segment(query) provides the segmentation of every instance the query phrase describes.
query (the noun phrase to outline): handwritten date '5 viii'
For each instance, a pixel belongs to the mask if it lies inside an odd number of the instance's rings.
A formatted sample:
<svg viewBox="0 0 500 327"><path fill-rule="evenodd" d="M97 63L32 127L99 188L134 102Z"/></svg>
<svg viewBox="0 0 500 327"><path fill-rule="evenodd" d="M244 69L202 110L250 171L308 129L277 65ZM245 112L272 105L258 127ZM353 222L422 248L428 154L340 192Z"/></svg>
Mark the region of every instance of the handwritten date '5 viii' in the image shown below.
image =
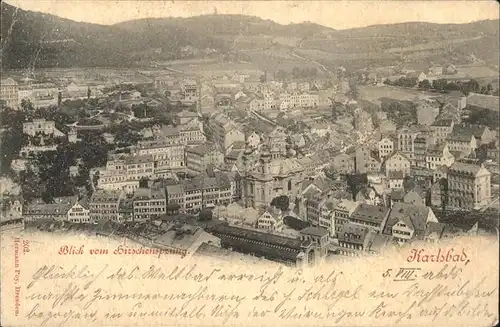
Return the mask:
<svg viewBox="0 0 500 327"><path fill-rule="evenodd" d="M395 269L387 269L381 276L385 278L393 278L393 281L414 281L419 278L431 280L434 279L455 279L463 270L456 265L462 263L466 266L470 261L464 248L459 253L453 248L447 250L439 249L435 252L431 253L427 253L425 249L412 249L406 260L410 263L414 262L419 263L446 263L438 273L429 270L425 272L424 268L410 267L402 267ZM448 263L455 263L454 267L449 267Z"/></svg>

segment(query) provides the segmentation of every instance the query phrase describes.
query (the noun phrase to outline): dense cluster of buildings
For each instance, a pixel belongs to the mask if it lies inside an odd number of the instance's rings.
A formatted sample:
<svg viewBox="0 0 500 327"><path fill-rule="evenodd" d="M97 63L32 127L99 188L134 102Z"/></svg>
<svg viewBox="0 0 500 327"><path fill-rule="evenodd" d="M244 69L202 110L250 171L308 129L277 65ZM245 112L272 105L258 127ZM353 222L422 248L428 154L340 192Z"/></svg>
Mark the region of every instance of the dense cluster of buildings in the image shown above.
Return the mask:
<svg viewBox="0 0 500 327"><path fill-rule="evenodd" d="M103 96L102 90L109 85L96 83L77 84L73 82L69 83L61 83L57 85L51 82L40 82L30 78L25 78L17 80L10 78L1 79L0 100L4 101L5 105L13 109L19 109L24 101L28 101L32 104L34 108L45 108L58 105L61 101L94 98Z"/></svg>
<svg viewBox="0 0 500 327"><path fill-rule="evenodd" d="M421 241L433 241L458 232L453 224L441 222L435 210L482 210L492 204L492 173L476 159L476 152L483 147L489 159L498 160L498 144L495 132L485 126L464 124L461 117L467 105L467 98L453 93L443 98L419 99L416 103L418 124L397 129L383 112L371 112L346 95L350 86L318 79L284 82L255 80L248 74L236 73L211 79L191 79L157 76L149 82L162 96L191 107L176 114L174 126L157 125L141 130L142 138L125 151L109 152L105 166L91 169L90 176L93 192L89 197L56 197L51 203L10 201L8 214L13 217L23 217L25 221L50 220L87 224L98 224L103 221L156 224L155 241L160 244L161 235L180 235L197 240L206 237L219 245L205 245L202 249L213 252L226 248L259 255L277 261L296 264L324 259L331 255L355 256L361 253L379 253L385 245ZM62 89L50 83L19 83L10 78L3 83L1 100L16 109L27 98L37 107L51 106L61 99L86 98L100 94L97 89L71 82ZM178 214L197 215L209 209L215 213L232 204L256 212L256 217L237 224L223 215L215 215L222 223L207 228L212 238L192 226L167 223L170 218ZM64 137L52 121L39 119L23 123L23 133L30 137ZM331 114L331 102L344 110L335 116ZM68 135L69 142L79 142L76 133L72 131ZM459 234L473 232L475 227L460 228ZM110 144L114 142L113 135L103 135ZM430 73L439 76L439 68ZM170 225L160 233L165 223Z"/></svg>

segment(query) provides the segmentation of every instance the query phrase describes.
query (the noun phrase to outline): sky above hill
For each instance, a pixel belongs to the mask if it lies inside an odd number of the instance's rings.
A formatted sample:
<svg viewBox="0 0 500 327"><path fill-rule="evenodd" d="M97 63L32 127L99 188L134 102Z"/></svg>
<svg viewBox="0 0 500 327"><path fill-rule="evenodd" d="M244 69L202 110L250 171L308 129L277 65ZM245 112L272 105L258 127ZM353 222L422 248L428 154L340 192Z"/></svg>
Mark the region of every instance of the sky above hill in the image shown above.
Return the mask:
<svg viewBox="0 0 500 327"><path fill-rule="evenodd" d="M336 29L345 29L373 25L420 21L438 23L466 23L479 20L499 18L499 3L493 0L473 1L174 1L145 1L79 0L5 0L8 4L27 10L48 13L77 21L95 23L108 25L134 19L160 17L185 17L216 13L222 14L239 14L255 16L265 19L270 19L282 24L297 23L309 21Z"/></svg>

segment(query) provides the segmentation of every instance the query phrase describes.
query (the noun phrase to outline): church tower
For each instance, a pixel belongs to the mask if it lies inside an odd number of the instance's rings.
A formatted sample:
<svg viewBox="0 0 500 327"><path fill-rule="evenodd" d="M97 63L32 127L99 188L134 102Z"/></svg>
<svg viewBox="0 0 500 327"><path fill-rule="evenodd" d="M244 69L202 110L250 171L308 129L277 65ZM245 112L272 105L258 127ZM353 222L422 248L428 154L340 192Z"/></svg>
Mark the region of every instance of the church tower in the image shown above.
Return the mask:
<svg viewBox="0 0 500 327"><path fill-rule="evenodd" d="M252 194L253 183L250 172L251 170L251 161L252 149L247 142L242 158L243 162L243 178L241 187L242 193L242 200L246 207L252 206L252 198L251 194Z"/></svg>
<svg viewBox="0 0 500 327"><path fill-rule="evenodd" d="M255 195L257 200L258 204L262 206L266 206L269 205L272 199L272 183L273 179L270 170L271 154L267 146L263 146L259 161L261 165L260 171L261 173L258 187L256 188L261 191Z"/></svg>

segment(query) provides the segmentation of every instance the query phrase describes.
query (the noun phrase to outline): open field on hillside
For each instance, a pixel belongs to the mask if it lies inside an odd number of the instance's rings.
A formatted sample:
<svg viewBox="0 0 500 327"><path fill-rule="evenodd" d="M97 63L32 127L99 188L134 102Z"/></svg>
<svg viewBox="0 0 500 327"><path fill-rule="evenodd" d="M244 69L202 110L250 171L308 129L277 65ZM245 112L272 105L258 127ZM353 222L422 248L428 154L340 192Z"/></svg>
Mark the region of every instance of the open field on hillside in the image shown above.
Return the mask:
<svg viewBox="0 0 500 327"><path fill-rule="evenodd" d="M301 39L300 37L292 37L278 36L273 38L273 42L281 45L294 47L298 45Z"/></svg>
<svg viewBox="0 0 500 327"><path fill-rule="evenodd" d="M271 46L273 42L273 36L263 35L244 35L246 36L238 35L217 35L213 38L221 39L223 40L235 49L242 51L248 50L265 48Z"/></svg>
<svg viewBox="0 0 500 327"><path fill-rule="evenodd" d="M416 36L407 38L387 36L381 36L379 37L351 37L328 39L312 39L303 41L300 47L305 48L316 49L334 53L358 53L381 52L388 49L398 47L403 48L406 46L411 46L417 43L424 43L428 41L428 39Z"/></svg>
<svg viewBox="0 0 500 327"><path fill-rule="evenodd" d="M386 59L393 58L393 56L389 54L383 53L369 52L347 53L333 53L315 49L300 48L295 50L298 54L314 60L332 61L343 60L348 60L371 59Z"/></svg>
<svg viewBox="0 0 500 327"><path fill-rule="evenodd" d="M232 44L240 50L260 49L269 47L273 45L279 45L283 46L292 47L298 46L302 38L298 37L290 36L261 35L247 35L243 36L237 35L216 35L215 38L224 40L230 44Z"/></svg>
<svg viewBox="0 0 500 327"><path fill-rule="evenodd" d="M498 77L499 73L496 71L487 67L483 66L462 66L464 67L459 67L457 68L459 73L469 77L472 78L495 77L499 78Z"/></svg>
<svg viewBox="0 0 500 327"><path fill-rule="evenodd" d="M384 98L389 98L397 100L406 100L410 101L414 100L417 96L424 97L429 96L429 97L438 95L436 93L424 92L416 90L410 89L405 89L389 86L381 86L363 85L358 87L359 97L364 100L369 101L378 105L381 103L379 99Z"/></svg>
<svg viewBox="0 0 500 327"><path fill-rule="evenodd" d="M253 64L263 70L274 71L281 69L283 70L290 71L295 67L299 67L303 68L307 67L310 68L314 67L318 68L316 64L299 58L291 55L287 52L281 51L277 51L273 50L266 50L247 52L245 54L250 57Z"/></svg>
<svg viewBox="0 0 500 327"><path fill-rule="evenodd" d="M195 74L204 76L208 76L216 74L221 74L232 73L236 71L242 73L246 73L252 75L256 75L260 76L263 72L257 65L253 63L233 62L215 62L211 63L189 64L180 65L176 65L170 66L176 69L182 71L187 74Z"/></svg>
<svg viewBox="0 0 500 327"><path fill-rule="evenodd" d="M218 59L212 58L201 58L197 59L180 59L178 60L160 61L154 63L160 66L175 66L180 65L201 64L205 64L217 62Z"/></svg>
<svg viewBox="0 0 500 327"><path fill-rule="evenodd" d="M292 60L297 59L291 54L291 50L289 48L281 46L272 46L274 47L270 47L263 49L246 50L244 53L252 58L258 58L259 56L263 56L270 59L277 59Z"/></svg>
<svg viewBox="0 0 500 327"><path fill-rule="evenodd" d="M438 49L442 49L453 44L457 44L472 41L481 39L483 37L479 36L477 37L469 38L465 38L446 40L440 40L416 44L406 47L399 47L387 49L386 52L391 53L395 53L408 52L428 50Z"/></svg>

